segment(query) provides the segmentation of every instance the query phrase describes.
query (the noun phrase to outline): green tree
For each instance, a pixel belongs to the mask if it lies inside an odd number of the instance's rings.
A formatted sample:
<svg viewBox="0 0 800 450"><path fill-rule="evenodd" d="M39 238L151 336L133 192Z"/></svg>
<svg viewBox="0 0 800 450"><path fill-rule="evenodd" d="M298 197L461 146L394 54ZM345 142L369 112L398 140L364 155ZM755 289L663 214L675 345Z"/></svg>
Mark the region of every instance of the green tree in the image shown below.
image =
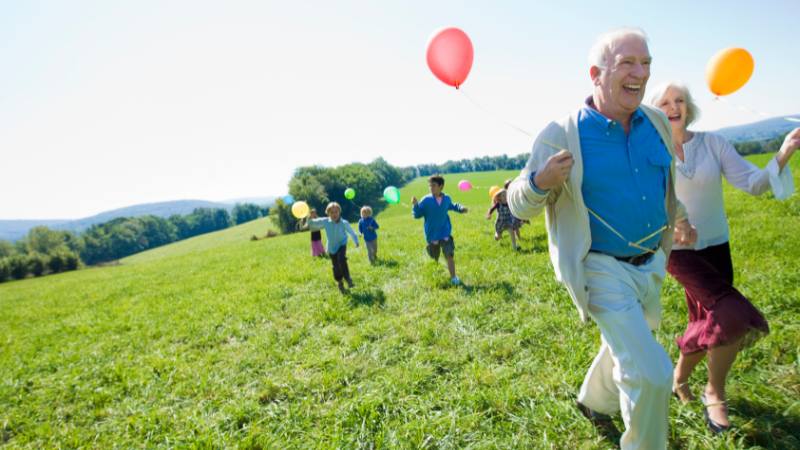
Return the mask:
<svg viewBox="0 0 800 450"><path fill-rule="evenodd" d="M39 253L32 253L27 256L27 261L29 273L31 273L37 277L41 276L44 272L47 265L47 256Z"/></svg>
<svg viewBox="0 0 800 450"><path fill-rule="evenodd" d="M285 203L282 199L278 199L274 205L270 210L270 219L282 233L290 233L298 230L298 220L292 215L290 206Z"/></svg>
<svg viewBox="0 0 800 450"><path fill-rule="evenodd" d="M8 257L16 254L16 249L12 243L4 240L0 240L0 258Z"/></svg>
<svg viewBox="0 0 800 450"><path fill-rule="evenodd" d="M27 255L23 254L18 254L5 259L7 260L11 275L12 278L19 280L25 278L29 272Z"/></svg>
<svg viewBox="0 0 800 450"><path fill-rule="evenodd" d="M10 258L0 258L0 283L9 280L11 277L11 269L8 260Z"/></svg>
<svg viewBox="0 0 800 450"><path fill-rule="evenodd" d="M245 203L241 204L237 203L234 207L231 214L231 218L234 224L238 225L244 223L257 219L261 216L261 209L258 205L250 203Z"/></svg>

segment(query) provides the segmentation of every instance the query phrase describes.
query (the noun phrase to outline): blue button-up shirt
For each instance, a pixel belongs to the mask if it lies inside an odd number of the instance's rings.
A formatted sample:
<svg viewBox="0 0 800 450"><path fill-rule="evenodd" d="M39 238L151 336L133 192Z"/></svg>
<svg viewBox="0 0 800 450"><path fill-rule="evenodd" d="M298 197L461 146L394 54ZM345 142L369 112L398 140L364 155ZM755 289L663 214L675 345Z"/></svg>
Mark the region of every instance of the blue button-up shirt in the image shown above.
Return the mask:
<svg viewBox="0 0 800 450"><path fill-rule="evenodd" d="M622 235L622 239L590 213L591 249L615 256L631 256L643 253L642 249L631 246L627 242L638 242L668 223L665 200L671 160L671 156L653 124L639 108L632 116L629 133L626 134L621 124L606 117L588 105L578 114L578 126L584 170L582 184L582 192L585 204ZM653 249L658 245L661 237L659 232L639 245Z"/></svg>

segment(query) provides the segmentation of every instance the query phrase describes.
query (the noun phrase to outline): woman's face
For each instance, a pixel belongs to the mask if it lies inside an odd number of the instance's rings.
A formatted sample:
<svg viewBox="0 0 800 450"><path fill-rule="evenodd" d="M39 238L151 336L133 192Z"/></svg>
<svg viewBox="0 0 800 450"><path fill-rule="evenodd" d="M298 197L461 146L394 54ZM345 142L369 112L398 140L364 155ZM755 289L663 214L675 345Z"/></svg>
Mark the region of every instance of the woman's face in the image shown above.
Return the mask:
<svg viewBox="0 0 800 450"><path fill-rule="evenodd" d="M673 129L674 130L685 130L687 117L687 107L684 94L678 89L674 87L669 87L659 101L658 106L665 114L668 118Z"/></svg>

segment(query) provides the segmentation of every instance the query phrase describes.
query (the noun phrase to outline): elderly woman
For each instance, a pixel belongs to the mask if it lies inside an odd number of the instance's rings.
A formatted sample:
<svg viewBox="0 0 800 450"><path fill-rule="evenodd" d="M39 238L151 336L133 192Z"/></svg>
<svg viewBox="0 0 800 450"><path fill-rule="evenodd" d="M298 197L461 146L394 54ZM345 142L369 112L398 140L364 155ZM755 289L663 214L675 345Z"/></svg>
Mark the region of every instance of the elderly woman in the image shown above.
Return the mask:
<svg viewBox="0 0 800 450"><path fill-rule="evenodd" d="M681 401L688 402L694 398L687 383L694 368L704 357L708 358L708 380L702 397L705 419L711 430L718 433L727 430L730 426L725 398L725 380L739 350L770 330L760 311L733 286L733 273L729 242L729 231L723 204L722 177L735 187L755 196L771 189L776 198L783 199L792 194L794 187L787 163L800 144L800 127L787 135L780 150L764 169L760 169L740 156L729 142L717 134L690 131L686 128L698 117L698 111L687 88L683 84L669 83L658 88L650 103L666 113L672 128L676 165L676 191L678 199L686 206L690 223L697 229L698 239L693 246L675 246L670 256L667 269L685 288L689 319L685 333L677 339L680 355L674 371L673 391Z"/></svg>

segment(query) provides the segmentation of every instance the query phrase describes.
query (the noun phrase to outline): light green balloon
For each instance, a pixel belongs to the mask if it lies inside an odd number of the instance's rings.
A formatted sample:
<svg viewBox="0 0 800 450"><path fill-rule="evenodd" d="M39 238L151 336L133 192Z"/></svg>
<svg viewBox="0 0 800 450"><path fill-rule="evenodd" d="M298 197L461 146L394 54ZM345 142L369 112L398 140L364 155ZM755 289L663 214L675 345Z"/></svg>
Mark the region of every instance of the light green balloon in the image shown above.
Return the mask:
<svg viewBox="0 0 800 450"><path fill-rule="evenodd" d="M355 190L352 188L348 188L344 191L344 195L346 199L350 200L354 198L356 194Z"/></svg>
<svg viewBox="0 0 800 450"><path fill-rule="evenodd" d="M400 190L394 186L390 186L384 189L383 195L386 201L391 204L398 204L400 201Z"/></svg>

